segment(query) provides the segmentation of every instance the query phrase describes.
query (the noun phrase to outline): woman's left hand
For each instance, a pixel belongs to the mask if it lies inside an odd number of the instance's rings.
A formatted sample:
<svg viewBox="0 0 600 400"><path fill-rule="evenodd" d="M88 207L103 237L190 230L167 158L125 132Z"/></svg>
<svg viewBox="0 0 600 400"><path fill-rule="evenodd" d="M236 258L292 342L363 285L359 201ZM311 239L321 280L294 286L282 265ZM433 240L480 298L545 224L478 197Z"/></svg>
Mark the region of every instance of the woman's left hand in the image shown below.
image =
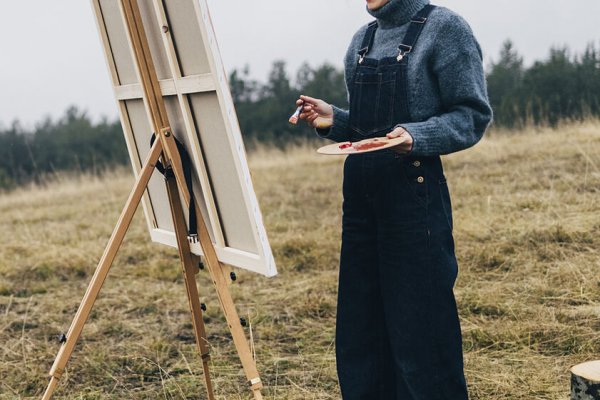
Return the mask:
<svg viewBox="0 0 600 400"><path fill-rule="evenodd" d="M392 150L400 154L404 154L409 153L412 149L413 143L413 139L411 135L404 128L400 127L396 127L394 130L386 135L387 138L392 139L400 137L404 138L403 142L395 146L390 148Z"/></svg>

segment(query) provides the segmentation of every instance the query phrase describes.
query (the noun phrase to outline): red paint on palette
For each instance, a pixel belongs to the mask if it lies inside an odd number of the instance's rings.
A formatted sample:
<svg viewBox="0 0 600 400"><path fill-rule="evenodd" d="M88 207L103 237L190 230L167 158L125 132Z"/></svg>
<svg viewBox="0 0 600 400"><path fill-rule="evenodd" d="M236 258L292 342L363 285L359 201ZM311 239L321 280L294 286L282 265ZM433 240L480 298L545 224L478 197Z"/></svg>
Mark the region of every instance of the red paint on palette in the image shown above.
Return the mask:
<svg viewBox="0 0 600 400"><path fill-rule="evenodd" d="M371 141L363 143L358 143L354 145L354 148L358 151L363 151L372 149L385 146L387 143L383 141L379 141L373 140L375 141Z"/></svg>

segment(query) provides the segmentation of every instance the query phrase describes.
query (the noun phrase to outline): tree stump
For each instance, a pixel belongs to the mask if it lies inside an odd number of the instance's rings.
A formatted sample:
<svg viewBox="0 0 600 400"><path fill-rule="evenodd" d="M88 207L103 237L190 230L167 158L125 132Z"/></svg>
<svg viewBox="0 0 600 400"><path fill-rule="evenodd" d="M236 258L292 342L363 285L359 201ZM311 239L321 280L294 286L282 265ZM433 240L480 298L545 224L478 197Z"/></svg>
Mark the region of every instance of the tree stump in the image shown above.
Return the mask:
<svg viewBox="0 0 600 400"><path fill-rule="evenodd" d="M574 366L571 370L572 375L571 380L571 400L600 400L600 361L593 361Z"/></svg>

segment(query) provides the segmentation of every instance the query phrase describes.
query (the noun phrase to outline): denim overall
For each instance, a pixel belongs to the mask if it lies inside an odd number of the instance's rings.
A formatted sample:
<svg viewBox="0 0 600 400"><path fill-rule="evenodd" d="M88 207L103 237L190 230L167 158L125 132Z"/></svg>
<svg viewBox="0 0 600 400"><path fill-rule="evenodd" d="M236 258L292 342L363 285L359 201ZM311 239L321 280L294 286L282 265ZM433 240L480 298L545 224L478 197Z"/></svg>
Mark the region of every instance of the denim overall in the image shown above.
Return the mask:
<svg viewBox="0 0 600 400"><path fill-rule="evenodd" d="M343 399L388 400L464 400L468 399L463 370L460 326L453 291L457 270L452 233L451 205L440 157L401 156L389 150L348 156L344 164L343 202L343 229L337 317L336 348L338 373ZM396 124L409 122L407 67L411 53L434 6L427 6L413 17L398 56L379 60L366 58L377 28L376 21L370 24L365 36L356 73L350 88L350 122L355 140L384 135L392 131Z"/></svg>

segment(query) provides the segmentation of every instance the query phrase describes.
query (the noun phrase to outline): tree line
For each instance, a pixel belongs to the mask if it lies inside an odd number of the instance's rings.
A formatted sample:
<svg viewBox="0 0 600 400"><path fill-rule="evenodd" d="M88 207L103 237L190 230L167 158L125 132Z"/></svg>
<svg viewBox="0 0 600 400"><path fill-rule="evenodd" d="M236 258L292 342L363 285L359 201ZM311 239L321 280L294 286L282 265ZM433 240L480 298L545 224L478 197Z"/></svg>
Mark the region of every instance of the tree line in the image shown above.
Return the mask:
<svg viewBox="0 0 600 400"><path fill-rule="evenodd" d="M496 125L512 128L527 125L547 125L554 126L564 120L579 120L600 116L600 47L590 43L581 54L573 54L568 47L551 48L549 56L545 60L536 62L530 67L524 67L523 57L516 51L511 41L506 41L501 50L498 60L492 63L487 73L489 97L495 114L494 120Z"/></svg>
<svg viewBox="0 0 600 400"><path fill-rule="evenodd" d="M0 189L8 189L33 180L40 180L54 173L64 171L74 171L98 173L115 165L125 165L129 160L120 120L110 121L104 120L94 123L88 115L74 107L70 107L60 119L54 121L49 118L36 125L34 129L25 129L16 121L8 128L0 129Z"/></svg>
<svg viewBox="0 0 600 400"><path fill-rule="evenodd" d="M495 125L513 128L529 125L555 125L564 120L577 120L600 116L600 49L591 43L581 54L575 54L566 47L551 49L547 58L527 67L512 42L506 41L497 59L491 62L486 74L490 99L495 115ZM58 171L98 172L116 165L128 164L128 157L119 120L95 122L83 111L71 106L59 120L46 119L31 129L25 129L16 121L7 128L0 126L0 188L9 188ZM286 121L295 108L294 103L301 93L326 100L341 107L347 107L347 97L343 71L328 63L315 67L304 64L291 76L284 61L275 61L265 83L252 78L248 67L232 70L228 79L245 141L249 147L258 142L266 142L278 145L314 137L314 132L302 123L294 127Z"/></svg>

